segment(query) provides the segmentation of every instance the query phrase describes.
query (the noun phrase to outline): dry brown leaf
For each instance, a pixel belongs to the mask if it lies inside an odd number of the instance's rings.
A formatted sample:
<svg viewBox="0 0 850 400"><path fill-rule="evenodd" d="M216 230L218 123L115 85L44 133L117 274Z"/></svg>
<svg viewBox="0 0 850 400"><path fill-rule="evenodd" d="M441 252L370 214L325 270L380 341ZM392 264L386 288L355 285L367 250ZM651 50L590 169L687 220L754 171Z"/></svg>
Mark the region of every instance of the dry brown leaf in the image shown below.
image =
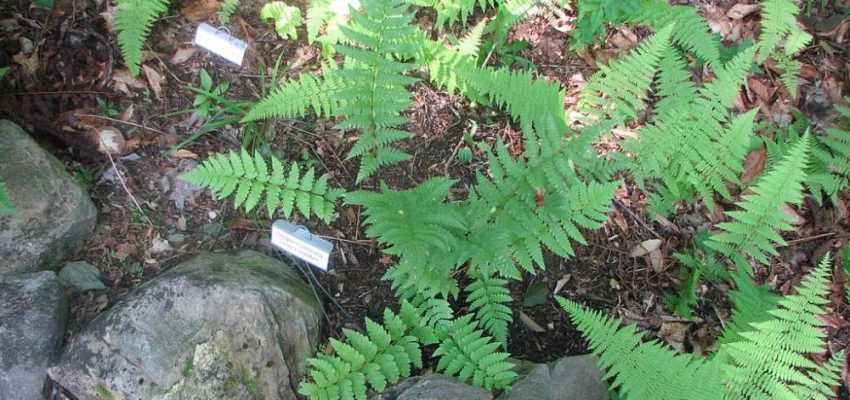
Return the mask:
<svg viewBox="0 0 850 400"><path fill-rule="evenodd" d="M520 319L526 327L533 331L539 333L547 331L532 319L531 317L524 313L525 312L520 311Z"/></svg>
<svg viewBox="0 0 850 400"><path fill-rule="evenodd" d="M131 88L134 89L143 89L147 88L147 85L141 77L132 75L129 70L120 68L114 70L112 77L113 81L112 85L114 89L122 92L126 94L132 94Z"/></svg>
<svg viewBox="0 0 850 400"><path fill-rule="evenodd" d="M134 112L134 104L130 103L128 107L123 110L116 118L117 119L121 121L127 122L131 120L133 118Z"/></svg>
<svg viewBox="0 0 850 400"><path fill-rule="evenodd" d="M615 210L615 214L613 218L613 219L615 223L620 229L624 235L628 235L629 231L629 227L627 222L625 218L620 212Z"/></svg>
<svg viewBox="0 0 850 400"><path fill-rule="evenodd" d="M557 295L570 280L571 278L571 274L566 274L561 279L557 281L556 286L553 292L553 295Z"/></svg>
<svg viewBox="0 0 850 400"><path fill-rule="evenodd" d="M163 98L163 92L162 85L165 78L155 70L148 66L143 64L142 69L148 81L150 87L154 94L156 98L161 99Z"/></svg>
<svg viewBox="0 0 850 400"><path fill-rule="evenodd" d="M116 32L115 25L115 15L118 7L116 6L107 5L107 6L104 12L100 13L105 22L107 30L110 32Z"/></svg>
<svg viewBox="0 0 850 400"><path fill-rule="evenodd" d="M221 9L221 5L219 1L213 0L195 0L181 10L181 12L186 19L190 22L195 22L207 19L208 18Z"/></svg>
<svg viewBox="0 0 850 400"><path fill-rule="evenodd" d="M184 48L178 49L175 53L171 58L169 62L172 64L178 65L184 63L190 59L196 54L198 49L195 47Z"/></svg>
<svg viewBox="0 0 850 400"><path fill-rule="evenodd" d="M760 5L756 4L737 4L730 8L726 15L728 18L735 19L742 19L760 9Z"/></svg>
<svg viewBox="0 0 850 400"><path fill-rule="evenodd" d="M37 73L39 61L37 54L33 54L32 56L28 56L23 53L19 53L13 56L14 61L19 64L23 67L23 71L30 75Z"/></svg>
<svg viewBox="0 0 850 400"><path fill-rule="evenodd" d="M656 248L656 249L652 250L649 254L650 263L652 268L656 273L660 273L664 271L665 266L662 253L660 249Z"/></svg>
<svg viewBox="0 0 850 400"><path fill-rule="evenodd" d="M649 239L633 247L630 252L630 257L640 257L645 255L659 248L663 242L662 240L658 239Z"/></svg>
<svg viewBox="0 0 850 400"><path fill-rule="evenodd" d="M684 343L687 335L688 325L684 323L674 322L664 322L658 332L658 336L667 342L673 348L680 352L685 352L686 350Z"/></svg>
<svg viewBox="0 0 850 400"><path fill-rule="evenodd" d="M195 159L199 157L196 153L190 151L185 149L178 149L170 154L171 156L176 158Z"/></svg>
<svg viewBox="0 0 850 400"><path fill-rule="evenodd" d="M744 173L741 179L741 184L747 184L753 181L763 173L766 162L766 149L764 145L749 154L745 160L744 165Z"/></svg>
<svg viewBox="0 0 850 400"><path fill-rule="evenodd" d="M759 100L763 102L768 102L772 98L778 88L770 88L763 82L759 79L755 77L749 77L747 80L747 86L749 90L756 97L750 96L750 100L753 101Z"/></svg>

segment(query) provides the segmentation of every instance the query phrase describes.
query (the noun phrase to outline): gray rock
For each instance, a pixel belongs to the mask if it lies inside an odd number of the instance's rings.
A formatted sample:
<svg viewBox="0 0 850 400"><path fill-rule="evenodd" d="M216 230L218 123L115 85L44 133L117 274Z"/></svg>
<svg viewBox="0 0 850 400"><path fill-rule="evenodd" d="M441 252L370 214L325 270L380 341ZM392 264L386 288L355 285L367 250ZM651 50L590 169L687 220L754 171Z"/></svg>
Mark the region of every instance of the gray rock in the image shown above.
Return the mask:
<svg viewBox="0 0 850 400"><path fill-rule="evenodd" d="M556 399L609 400L607 386L603 380L604 374L598 367L599 358L593 355L564 357L556 362L551 370L551 377L553 385L553 391Z"/></svg>
<svg viewBox="0 0 850 400"><path fill-rule="evenodd" d="M45 271L16 277L0 277L0 399L9 400L31 400L44 398L43 390L47 376L46 370L49 364L57 354L62 343L67 315L67 304L64 292L54 272Z"/></svg>
<svg viewBox="0 0 850 400"><path fill-rule="evenodd" d="M62 268L59 274L59 278L65 286L70 288L75 291L80 292L84 292L94 290L103 290L107 288L105 284L100 279L100 272L98 268L86 262L74 262L68 264Z"/></svg>
<svg viewBox="0 0 850 400"><path fill-rule="evenodd" d="M482 388L475 387L459 382L455 379L441 374L431 374L423 377L415 377L409 378L390 388L372 398L372 400L445 400L449 399L468 400L492 400L493 396L490 392Z"/></svg>
<svg viewBox="0 0 850 400"><path fill-rule="evenodd" d="M104 395L122 399L297 399L295 392L308 359L318 345L321 311L310 291L292 268L276 259L251 251L235 253L205 253L166 272L143 285L95 319L72 339L56 365L49 370L51 377L81 400L100 400Z"/></svg>
<svg viewBox="0 0 850 400"><path fill-rule="evenodd" d="M546 364L531 364L529 365L521 365L518 372L520 376L514 383L511 392L500 397L500 400L547 400L556 398L550 373L550 367Z"/></svg>
<svg viewBox="0 0 850 400"><path fill-rule="evenodd" d="M6 184L13 204L19 213L16 217L0 216L0 271L0 275L33 272L53 268L74 249L86 241L93 231L97 216L96 210L90 198L65 170L61 162L41 148L18 126L8 121L2 120L0 127L0 177Z"/></svg>

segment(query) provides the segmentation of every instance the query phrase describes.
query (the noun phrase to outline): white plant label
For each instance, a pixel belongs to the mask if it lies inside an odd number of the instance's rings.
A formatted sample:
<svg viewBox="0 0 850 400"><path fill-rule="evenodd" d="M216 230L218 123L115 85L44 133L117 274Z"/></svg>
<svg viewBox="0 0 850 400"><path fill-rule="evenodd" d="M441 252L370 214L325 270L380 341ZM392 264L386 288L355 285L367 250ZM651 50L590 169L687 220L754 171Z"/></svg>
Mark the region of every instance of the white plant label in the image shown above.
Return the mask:
<svg viewBox="0 0 850 400"><path fill-rule="evenodd" d="M285 221L279 220L273 224L271 236L271 241L274 246L318 268L324 272L328 271L329 259L333 248L333 244L321 238L314 236L305 228L293 225Z"/></svg>
<svg viewBox="0 0 850 400"><path fill-rule="evenodd" d="M205 49L239 66L243 64L244 55L248 47L247 43L227 33L208 24L204 23L198 27L194 41L196 45Z"/></svg>

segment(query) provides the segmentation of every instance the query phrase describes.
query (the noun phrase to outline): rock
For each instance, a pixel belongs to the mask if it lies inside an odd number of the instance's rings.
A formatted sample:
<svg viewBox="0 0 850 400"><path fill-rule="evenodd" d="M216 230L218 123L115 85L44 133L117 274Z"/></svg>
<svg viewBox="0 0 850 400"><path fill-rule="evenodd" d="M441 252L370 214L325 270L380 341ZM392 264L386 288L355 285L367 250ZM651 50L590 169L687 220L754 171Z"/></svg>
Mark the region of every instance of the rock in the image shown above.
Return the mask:
<svg viewBox="0 0 850 400"><path fill-rule="evenodd" d="M518 361L516 371L520 377L514 382L512 391L499 397L499 400L609 400L607 388L602 379L604 374L597 368L598 357L590 355L581 356L565 357L551 364L536 364Z"/></svg>
<svg viewBox="0 0 850 400"><path fill-rule="evenodd" d="M59 274L59 278L65 286L70 288L75 291L80 292L84 292L94 290L103 290L107 288L100 279L100 271L94 266L86 262L74 262L68 264L62 268Z"/></svg>
<svg viewBox="0 0 850 400"><path fill-rule="evenodd" d="M459 382L455 379L441 374L431 374L423 377L415 377L409 378L394 386L387 389L382 393L375 396L371 400L443 400L447 399L470 400L492 400L493 396L490 392L482 388L475 387Z"/></svg>
<svg viewBox="0 0 850 400"><path fill-rule="evenodd" d="M598 367L599 358L593 355L584 355L563 358L555 362L551 370L551 376L553 384L553 392L557 399L609 400L607 386L603 380L604 374Z"/></svg>
<svg viewBox="0 0 850 400"><path fill-rule="evenodd" d="M185 234L179 233L173 233L168 236L168 242L174 245L179 245L185 242Z"/></svg>
<svg viewBox="0 0 850 400"><path fill-rule="evenodd" d="M139 287L91 322L72 339L56 365L49 370L50 376L80 400L100 400L103 396L126 399L297 399L295 392L308 359L318 346L321 310L310 290L292 268L276 259L249 250L234 253L205 253L166 272Z"/></svg>
<svg viewBox="0 0 850 400"><path fill-rule="evenodd" d="M62 288L54 272L45 271L16 277L0 277L0 399L9 400L31 400L44 398L43 391L47 375L46 370L57 354L62 343L67 315L67 302Z"/></svg>
<svg viewBox="0 0 850 400"><path fill-rule="evenodd" d="M12 201L18 212L16 217L0 216L0 271L0 275L34 272L53 268L72 251L87 240L95 227L97 212L90 198L65 170L61 162L44 150L18 126L4 119L0 124L0 166L0 178L5 182Z"/></svg>

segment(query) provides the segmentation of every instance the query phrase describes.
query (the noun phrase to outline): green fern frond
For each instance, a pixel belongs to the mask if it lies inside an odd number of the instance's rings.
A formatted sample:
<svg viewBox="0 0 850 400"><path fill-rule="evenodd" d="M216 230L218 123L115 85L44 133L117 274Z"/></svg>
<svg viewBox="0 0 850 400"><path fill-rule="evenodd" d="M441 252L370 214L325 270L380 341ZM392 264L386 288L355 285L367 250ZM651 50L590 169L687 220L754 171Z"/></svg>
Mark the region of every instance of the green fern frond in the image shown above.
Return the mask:
<svg viewBox="0 0 850 400"><path fill-rule="evenodd" d="M735 290L730 291L728 295L734 306L731 313L731 323L727 325L717 342L718 346L743 340L742 333L751 330L752 324L769 320L774 318L767 312L776 307L781 297L773 292L772 286L756 284L751 278L741 271L735 271L731 277L736 286Z"/></svg>
<svg viewBox="0 0 850 400"><path fill-rule="evenodd" d="M495 351L500 347L500 343L491 341L491 338L483 335L484 331L477 328L479 323L474 320L471 314L460 317L450 324L443 326L441 330L440 344L433 356L440 357L436 370L455 377L462 382L470 381L475 386L483 387L488 390L499 390L508 388L517 375L511 369L515 366L506 360L510 354Z"/></svg>
<svg viewBox="0 0 850 400"><path fill-rule="evenodd" d="M3 80L8 73L10 69L10 67L2 67L4 68L0 68L0 80Z"/></svg>
<svg viewBox="0 0 850 400"><path fill-rule="evenodd" d="M220 11L218 13L221 24L227 24L232 16L236 11L237 7L239 6L240 0L223 0Z"/></svg>
<svg viewBox="0 0 850 400"><path fill-rule="evenodd" d="M720 41L713 35L705 19L696 13L697 7L670 5L667 1L659 0L644 0L638 13L632 17L631 21L650 25L658 29L673 25L673 41L686 51L713 67L720 66Z"/></svg>
<svg viewBox="0 0 850 400"><path fill-rule="evenodd" d="M830 387L838 384L838 379L829 379L833 371L825 370L806 357L804 353L819 353L824 350L826 335L821 328L826 325L818 316L827 314L822 305L827 304L830 265L827 257L820 264L797 289L797 294L785 297L770 313L774 318L770 320L751 324L751 331L740 333L744 340L733 342L722 350L728 358L725 367L726 399L757 398L771 399L782 398L802 398L811 397L824 399L833 394Z"/></svg>
<svg viewBox="0 0 850 400"><path fill-rule="evenodd" d="M459 292L459 284L452 276L455 266L444 252L437 254L431 253L427 259L412 259L404 258L400 260L398 264L388 269L382 279L392 281L392 287L396 294L403 298L412 298L418 293L430 293L439 294L445 297L456 296Z"/></svg>
<svg viewBox="0 0 850 400"><path fill-rule="evenodd" d="M348 343L330 339L335 355L318 354L316 358L307 359L310 365L309 380L302 382L299 389L300 394L319 400L325 399L360 400L367 399L367 388L371 387L379 392L383 391L386 387L411 374L411 365L422 368L422 356L418 340L412 333L420 324L420 315L408 302L403 302L401 311L397 316L387 308L384 312L384 322L383 326L366 317L366 334L344 328L343 332Z"/></svg>
<svg viewBox="0 0 850 400"><path fill-rule="evenodd" d="M592 75L582 90L578 105L579 110L600 119L606 116L616 120L622 117L637 118L637 113L647 107L648 93L658 69L661 57L671 45L670 40L673 30L673 25L664 28L643 42L638 48L622 58L613 61L608 65L600 65L598 71Z"/></svg>
<svg viewBox="0 0 850 400"><path fill-rule="evenodd" d="M5 184L0 178L0 216L6 215L7 216L17 216L17 211L12 203Z"/></svg>
<svg viewBox="0 0 850 400"><path fill-rule="evenodd" d="M270 217L279 209L288 217L297 208L306 218L312 214L329 223L334 211L335 201L344 194L344 190L329 188L327 175L315 179L315 170L311 168L302 175L297 164L293 164L287 173L284 164L275 157L271 157L271 171L267 161L256 153L253 157L243 148L241 153L232 152L228 155L218 153L179 178L210 190L220 199L234 196L234 207L245 205L246 211L250 211L261 203L264 193L266 206Z"/></svg>
<svg viewBox="0 0 850 400"><path fill-rule="evenodd" d="M336 127L343 129L357 129L363 131L347 158L361 157L361 164L357 179L358 183L372 175L379 167L397 163L410 158L410 156L389 146L408 137L409 133L397 129L409 120L401 115L410 105L412 96L404 87L419 80L401 74L416 67L413 63L400 62L394 59L394 55L414 54L418 49L417 45L418 31L411 22L413 14L407 14L407 5L400 0L369 0L362 3L364 13L354 13L348 26L340 27L349 45L337 45L337 51L346 56L345 68L339 72L341 79L351 83L336 95L343 103L338 113L346 119Z"/></svg>
<svg viewBox="0 0 850 400"><path fill-rule="evenodd" d="M781 58L779 61L779 66L783 71L780 77L783 84L792 97L796 98L799 90L799 75L802 65L800 62L792 60L789 58Z"/></svg>
<svg viewBox="0 0 850 400"><path fill-rule="evenodd" d="M507 287L508 281L479 273L471 272L470 274L475 280L465 289L468 293L467 299L470 311L475 311L477 319L482 322L484 329L505 347L507 343L508 326L512 320L512 310L506 304L513 300Z"/></svg>
<svg viewBox="0 0 850 400"><path fill-rule="evenodd" d="M300 75L299 80L291 80L282 85L276 90L257 104L243 119L242 123L272 118L288 118L303 117L309 108L318 116L328 118L333 116L340 107L340 103L335 96L346 88L347 84L332 70L326 72L323 76L307 73Z"/></svg>
<svg viewBox="0 0 850 400"><path fill-rule="evenodd" d="M263 6L260 13L260 17L262 20L274 23L276 31L280 37L286 39L297 40L297 27L302 24L301 10L297 7L291 6L282 1L273 1Z"/></svg>
<svg viewBox="0 0 850 400"><path fill-rule="evenodd" d="M832 128L826 130L826 134L816 136L819 145L812 148L813 164L806 182L817 199L821 201L820 193L823 192L836 201L838 192L850 186L850 131ZM840 106L835 106L837 110L843 118L850 119L850 109Z"/></svg>
<svg viewBox="0 0 850 400"><path fill-rule="evenodd" d="M429 40L422 46L423 54L419 56L423 63L428 66L430 82L436 84L438 88L445 88L450 93L458 92L468 98L478 100L479 96L473 91L459 75L458 71L467 68L474 68L477 64L482 38L486 24L482 21L470 30L459 42L456 46L450 48L439 42Z"/></svg>
<svg viewBox="0 0 850 400"><path fill-rule="evenodd" d="M116 0L117 8L115 16L115 27L118 32L118 40L126 65L133 75L139 75L144 42L159 15L167 11L170 0Z"/></svg>
<svg viewBox="0 0 850 400"><path fill-rule="evenodd" d="M474 12L477 6L482 11L495 6L497 2L494 0L435 0L433 6L437 12L437 17L436 26L452 25L459 22L464 24L470 15Z"/></svg>
<svg viewBox="0 0 850 400"><path fill-rule="evenodd" d="M802 50L812 39L811 35L801 28L797 20L800 9L796 0L766 0L761 3L762 11L762 31L757 45L759 56L759 62L763 62L768 57L775 54L783 54L787 57L792 56ZM783 47L781 53L775 53L779 47Z"/></svg>
<svg viewBox="0 0 850 400"><path fill-rule="evenodd" d="M775 168L762 177L753 189L755 194L743 196L744 200L736 204L743 209L739 211L730 211L726 213L733 221L716 225L725 232L712 236L707 245L734 260L736 265L743 268L752 276L752 271L749 265L741 256L744 252L764 264L768 263L767 255L779 255L773 245L786 243L776 230L793 230L792 222L795 218L782 210L783 205L788 203L798 205L802 202L802 182L806 179L805 169L809 160L810 137L807 135L798 142Z"/></svg>
<svg viewBox="0 0 850 400"><path fill-rule="evenodd" d="M589 349L600 358L599 367L607 371L604 380L614 379L609 389L618 389L621 396L632 399L655 399L659 400L678 399L715 399L720 397L722 388L719 370L713 365L691 355L680 354L656 340L643 342L634 325L621 327L622 322L608 317L599 311L589 310L573 302L560 297L555 297L559 303L588 342Z"/></svg>

